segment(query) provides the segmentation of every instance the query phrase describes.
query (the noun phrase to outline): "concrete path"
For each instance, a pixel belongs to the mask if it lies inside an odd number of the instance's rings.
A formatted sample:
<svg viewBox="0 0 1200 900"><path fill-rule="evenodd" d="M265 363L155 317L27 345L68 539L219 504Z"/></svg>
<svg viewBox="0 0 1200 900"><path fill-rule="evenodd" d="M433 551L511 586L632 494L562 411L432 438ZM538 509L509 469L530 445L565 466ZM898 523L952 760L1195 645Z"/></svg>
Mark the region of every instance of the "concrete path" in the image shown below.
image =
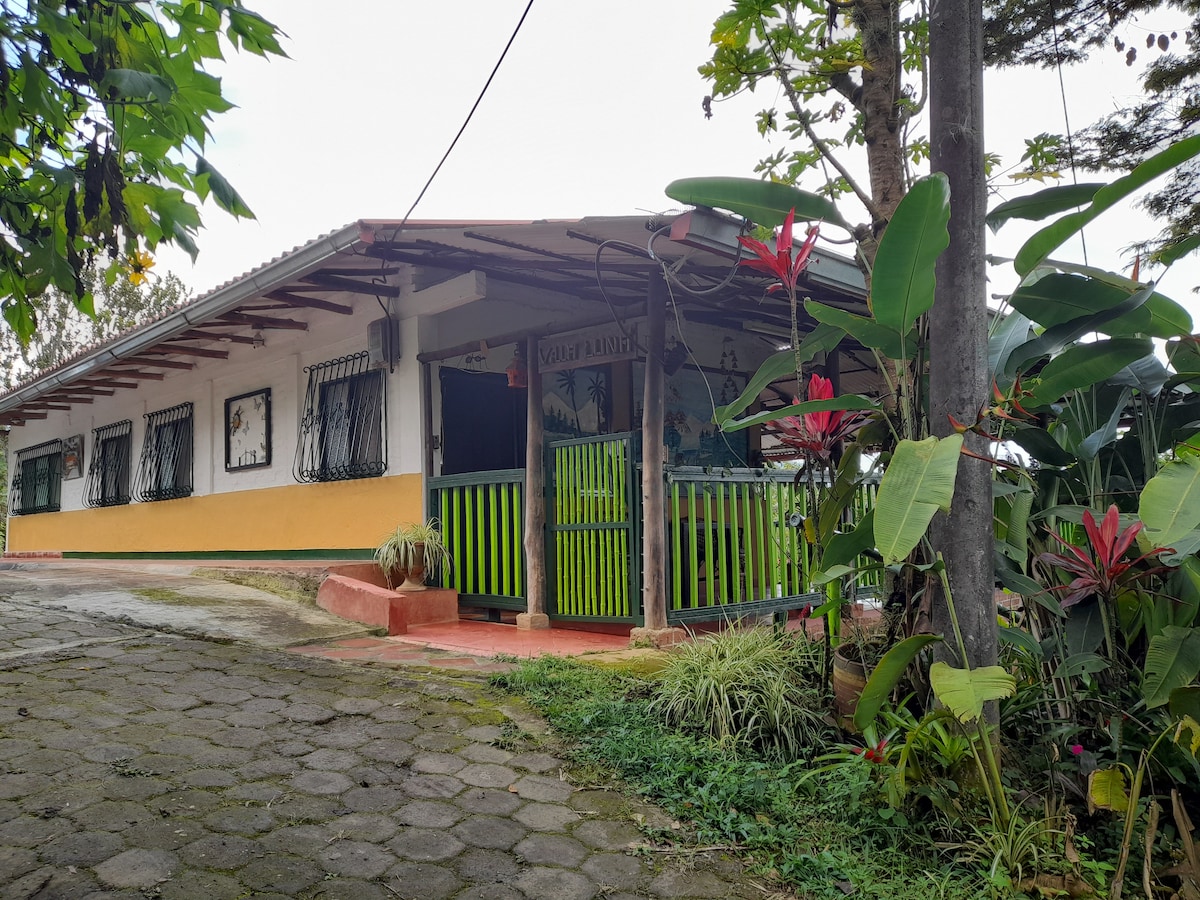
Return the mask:
<svg viewBox="0 0 1200 900"><path fill-rule="evenodd" d="M636 898L763 898L737 862L718 852L668 854L649 849L640 825L670 826L661 811L608 790L577 789L564 762L547 754L536 736L538 722L509 707L477 678L360 666L238 643L217 644L97 619L77 609L53 610L33 603L27 590L22 601L0 600L0 896L8 900L134 900L149 898L393 898L480 900L632 900Z"/></svg>
<svg viewBox="0 0 1200 900"><path fill-rule="evenodd" d="M44 563L0 562L0 597L50 608L81 612L161 630L220 640L244 640L260 646L283 647L318 641L329 641L366 634L365 626L342 619L312 605L286 599L268 592L215 579L190 576L190 567L166 565L104 566L88 563Z"/></svg>

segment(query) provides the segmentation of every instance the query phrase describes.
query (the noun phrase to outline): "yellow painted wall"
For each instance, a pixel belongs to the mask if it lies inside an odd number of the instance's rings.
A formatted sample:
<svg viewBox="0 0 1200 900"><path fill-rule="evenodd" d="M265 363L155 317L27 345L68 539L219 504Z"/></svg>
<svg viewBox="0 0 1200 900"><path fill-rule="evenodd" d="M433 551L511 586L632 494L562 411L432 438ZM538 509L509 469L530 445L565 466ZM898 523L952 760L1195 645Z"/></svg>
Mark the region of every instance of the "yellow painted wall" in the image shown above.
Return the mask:
<svg viewBox="0 0 1200 900"><path fill-rule="evenodd" d="M8 550L111 553L339 549L372 548L400 522L422 520L422 478L419 473L316 484L300 484L114 507L11 517L8 530Z"/></svg>

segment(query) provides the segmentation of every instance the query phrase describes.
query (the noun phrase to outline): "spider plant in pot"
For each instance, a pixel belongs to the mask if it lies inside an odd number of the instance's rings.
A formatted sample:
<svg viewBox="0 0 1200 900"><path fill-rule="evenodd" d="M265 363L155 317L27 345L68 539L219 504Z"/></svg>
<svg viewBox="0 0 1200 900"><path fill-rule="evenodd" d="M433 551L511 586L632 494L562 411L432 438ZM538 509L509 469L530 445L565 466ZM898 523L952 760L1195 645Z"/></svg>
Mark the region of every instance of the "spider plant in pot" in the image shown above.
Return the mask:
<svg viewBox="0 0 1200 900"><path fill-rule="evenodd" d="M389 589L400 583L396 590L405 591L425 590L427 577L442 564L450 561L449 552L445 545L438 520L432 519L425 523L403 523L376 548L375 557L387 580Z"/></svg>

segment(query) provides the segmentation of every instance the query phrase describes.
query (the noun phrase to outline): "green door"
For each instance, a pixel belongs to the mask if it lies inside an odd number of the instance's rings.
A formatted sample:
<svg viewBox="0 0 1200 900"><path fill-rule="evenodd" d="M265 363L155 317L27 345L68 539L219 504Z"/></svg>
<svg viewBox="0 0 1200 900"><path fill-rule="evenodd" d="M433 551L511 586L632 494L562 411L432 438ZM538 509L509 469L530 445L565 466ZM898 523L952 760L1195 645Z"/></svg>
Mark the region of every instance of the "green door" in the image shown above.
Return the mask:
<svg viewBox="0 0 1200 900"><path fill-rule="evenodd" d="M636 512L640 505L631 433L555 442L549 444L548 560L552 560L550 615L556 619L620 622L640 622L640 534Z"/></svg>

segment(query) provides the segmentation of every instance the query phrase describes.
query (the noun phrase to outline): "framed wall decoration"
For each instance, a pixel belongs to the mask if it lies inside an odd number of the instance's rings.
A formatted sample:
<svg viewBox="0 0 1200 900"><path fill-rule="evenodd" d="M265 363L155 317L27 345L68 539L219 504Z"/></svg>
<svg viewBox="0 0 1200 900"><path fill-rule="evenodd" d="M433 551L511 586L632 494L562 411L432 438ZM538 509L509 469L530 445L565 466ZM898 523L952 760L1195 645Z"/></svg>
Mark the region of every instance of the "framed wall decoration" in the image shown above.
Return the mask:
<svg viewBox="0 0 1200 900"><path fill-rule="evenodd" d="M83 474L83 456L84 439L82 434L63 438L62 480L70 480L80 478Z"/></svg>
<svg viewBox="0 0 1200 900"><path fill-rule="evenodd" d="M225 471L236 471L269 466L271 462L271 388L266 388L226 399L224 404L225 426Z"/></svg>

